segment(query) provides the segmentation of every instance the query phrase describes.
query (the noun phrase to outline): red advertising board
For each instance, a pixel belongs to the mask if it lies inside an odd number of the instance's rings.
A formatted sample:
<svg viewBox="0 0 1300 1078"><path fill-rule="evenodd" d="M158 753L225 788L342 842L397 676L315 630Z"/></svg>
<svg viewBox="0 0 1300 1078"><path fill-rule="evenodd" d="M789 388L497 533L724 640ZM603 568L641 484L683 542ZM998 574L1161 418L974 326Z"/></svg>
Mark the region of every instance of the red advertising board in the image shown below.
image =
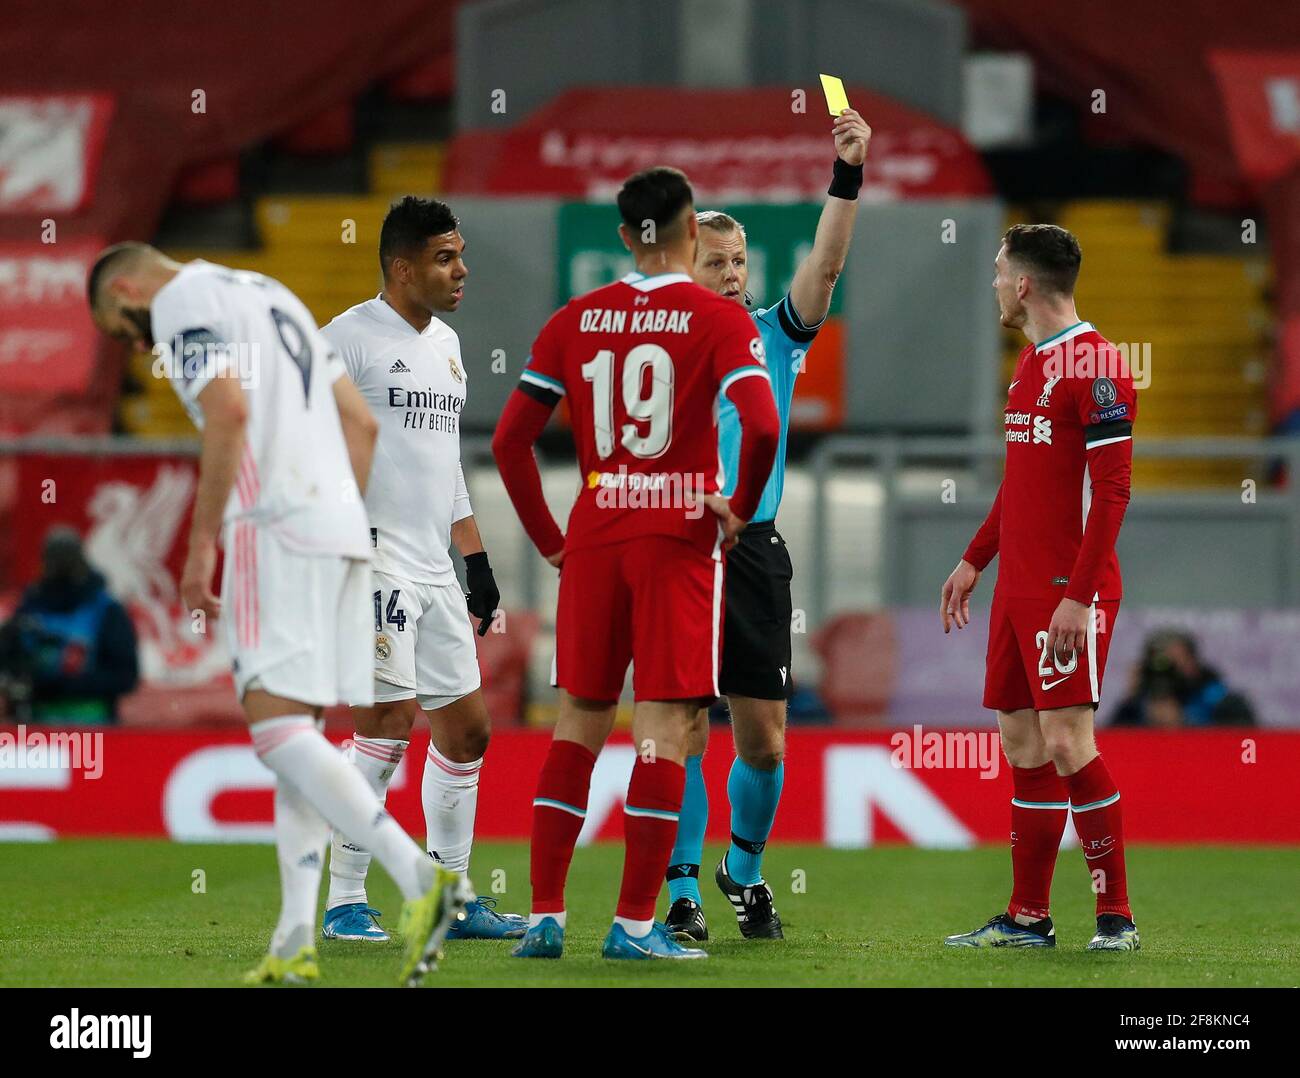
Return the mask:
<svg viewBox="0 0 1300 1078"><path fill-rule="evenodd" d="M1246 178L1258 185L1268 184L1300 164L1300 51L1278 52L1215 50L1210 53L1209 59L1218 81L1231 131L1232 141L1239 165Z"/></svg>
<svg viewBox="0 0 1300 1078"><path fill-rule="evenodd" d="M0 207L0 214L33 214L74 212L83 209L92 198L113 107L113 98L102 93L18 96L0 95Z"/></svg>
<svg viewBox="0 0 1300 1078"><path fill-rule="evenodd" d="M88 559L103 573L111 593L127 607L138 630L141 677L148 684L192 686L227 677L228 659L213 634L196 634L175 586L183 564L186 532L197 475L196 459L182 456L53 454L35 453L19 455L13 532L12 583L27 583L38 576L43 537L53 525L73 526L83 537Z"/></svg>
<svg viewBox="0 0 1300 1078"><path fill-rule="evenodd" d="M273 776L256 757L245 733L91 731L71 745L51 746L34 740L49 733L37 727L0 727L0 838L100 835L167 836L180 841L270 841ZM935 848L960 848L1006 841L1011 780L992 731L905 731L893 734L791 729L788 736L785 787L772 841L821 843L850 849L897 842ZM1103 732L1099 743L1124 797L1126 837L1138 843L1300 844L1300 814L1295 813L1289 786L1300 759L1300 733L1235 730L1195 732ZM535 783L550 740L546 731L506 731L495 736L482 772L477 832L482 838L527 838ZM616 737L597 761L583 842L621 836L621 800L636 753L629 740ZM423 833L419 767L425 758L425 738L415 736L390 790L388 807L409 831ZM728 828L725 787L731 756L728 734L717 730L703 767L712 805L709 837L723 840Z"/></svg>
<svg viewBox="0 0 1300 1078"><path fill-rule="evenodd" d="M1233 150L1241 173L1263 197L1273 244L1276 285L1277 355L1272 392L1274 420L1294 423L1300 414L1300 51L1248 51L1220 49L1209 53L1209 61L1217 79L1231 134Z"/></svg>
<svg viewBox="0 0 1300 1078"><path fill-rule="evenodd" d="M201 634L181 602L178 587L197 477L197 458L178 454L66 454L30 452L12 457L15 476L7 517L0 513L0 594L13 595L39 576L42 544L51 526L66 525L82 535L88 559L104 576L110 592L126 606L137 632L141 688L121 700L120 715L127 724L192 726L204 722L240 722L242 716L229 673L229 659L218 624ZM475 636L489 711L513 719L522 714L529 656L540 624L536 615L526 610L509 611L511 631Z"/></svg>
<svg viewBox="0 0 1300 1078"><path fill-rule="evenodd" d="M714 90L667 87L592 87L567 90L514 127L501 131L468 131L457 136L450 146L444 179L449 192L546 195L609 200L629 174L654 165L672 165L687 172L699 201L821 201L829 183L834 153L830 119L816 83L806 91L778 88ZM992 189L981 159L959 131L884 96L858 87L848 88L849 100L873 129L862 196L868 199L967 197L988 194Z"/></svg>
<svg viewBox="0 0 1300 1078"><path fill-rule="evenodd" d="M100 343L86 303L85 283L88 272L101 243L84 240L52 243L0 243L0 403L0 433L23 433L56 423L55 403L61 398L86 393L95 370Z"/></svg>

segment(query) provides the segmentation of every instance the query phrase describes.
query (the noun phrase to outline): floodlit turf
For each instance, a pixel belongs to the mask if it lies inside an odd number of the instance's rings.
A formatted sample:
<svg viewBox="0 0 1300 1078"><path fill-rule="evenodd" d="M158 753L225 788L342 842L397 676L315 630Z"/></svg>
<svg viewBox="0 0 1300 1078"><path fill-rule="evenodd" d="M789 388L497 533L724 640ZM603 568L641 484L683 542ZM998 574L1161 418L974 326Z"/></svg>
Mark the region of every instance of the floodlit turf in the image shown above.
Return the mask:
<svg viewBox="0 0 1300 1078"><path fill-rule="evenodd" d="M706 963L611 963L597 953L611 916L623 854L618 844L578 850L570 878L567 953L561 961L511 959L507 942L451 944L441 970L426 982L438 986L814 986L1296 986L1300 975L1300 849L1139 848L1129 852L1129 872L1144 949L1136 954L1085 954L1094 923L1087 877L1077 850L1061 855L1054 897L1059 947L1054 951L967 951L942 948L941 936L975 927L1004 906L1010 869L1006 850L944 852L894 848L855 852L778 846L768 852L765 866L787 929L784 943L742 942L727 904L711 883L719 849L707 850L703 895L713 937ZM187 846L155 841L120 840L0 845L0 890L6 911L0 922L0 986L235 986L262 953L278 910L277 875L273 850L264 846ZM321 943L322 986L390 985L399 964L399 945L326 942ZM527 851L524 843L482 843L475 849L474 883L486 895L503 886L501 909L527 912ZM376 867L370 898L394 929L400 904L388 878ZM199 870L207 892L194 893Z"/></svg>

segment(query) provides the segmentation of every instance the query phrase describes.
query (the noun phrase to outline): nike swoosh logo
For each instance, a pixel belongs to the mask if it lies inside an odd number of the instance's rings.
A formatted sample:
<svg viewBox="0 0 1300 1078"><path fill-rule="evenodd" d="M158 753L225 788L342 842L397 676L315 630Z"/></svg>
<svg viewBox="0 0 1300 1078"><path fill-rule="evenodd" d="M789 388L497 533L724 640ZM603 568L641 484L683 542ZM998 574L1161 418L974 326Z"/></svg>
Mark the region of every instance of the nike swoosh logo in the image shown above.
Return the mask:
<svg viewBox="0 0 1300 1078"><path fill-rule="evenodd" d="M1008 387L1008 392L1014 388L1018 384L1019 380L1015 380Z"/></svg>
<svg viewBox="0 0 1300 1078"><path fill-rule="evenodd" d="M1065 676L1067 677L1060 678L1050 683L1046 681L1042 681L1042 690L1046 691L1051 689L1065 681L1069 680L1070 675Z"/></svg>
<svg viewBox="0 0 1300 1078"><path fill-rule="evenodd" d="M630 947L642 954L649 955L653 952L648 948L644 948L634 943L630 939L626 941Z"/></svg>
<svg viewBox="0 0 1300 1078"><path fill-rule="evenodd" d="M1100 857L1105 856L1112 851L1108 850L1095 855L1091 855L1085 854L1085 859L1090 860L1099 859Z"/></svg>

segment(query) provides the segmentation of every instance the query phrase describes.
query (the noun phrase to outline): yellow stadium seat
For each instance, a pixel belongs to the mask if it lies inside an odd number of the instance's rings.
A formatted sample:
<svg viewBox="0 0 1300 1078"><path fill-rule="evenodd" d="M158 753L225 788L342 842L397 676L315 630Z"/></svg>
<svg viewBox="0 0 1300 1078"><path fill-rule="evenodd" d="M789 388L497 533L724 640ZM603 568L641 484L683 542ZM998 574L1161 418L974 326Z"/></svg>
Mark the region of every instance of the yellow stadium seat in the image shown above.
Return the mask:
<svg viewBox="0 0 1300 1078"><path fill-rule="evenodd" d="M1169 254L1166 249L1171 212L1165 204L1118 200L1082 201L1064 206L1056 222L1078 235L1085 258L1077 290L1078 311L1115 344L1129 344L1148 367L1149 383L1139 388L1139 437L1253 437L1267 433L1266 373L1270 316L1265 296L1269 273L1263 257ZM1134 465L1135 487L1198 487L1238 485L1259 463L1251 461L1164 460L1139 458ZM1008 382L1025 339L1017 332L1005 335L1004 372ZM1029 220L1024 212L1014 212L1009 220Z"/></svg>

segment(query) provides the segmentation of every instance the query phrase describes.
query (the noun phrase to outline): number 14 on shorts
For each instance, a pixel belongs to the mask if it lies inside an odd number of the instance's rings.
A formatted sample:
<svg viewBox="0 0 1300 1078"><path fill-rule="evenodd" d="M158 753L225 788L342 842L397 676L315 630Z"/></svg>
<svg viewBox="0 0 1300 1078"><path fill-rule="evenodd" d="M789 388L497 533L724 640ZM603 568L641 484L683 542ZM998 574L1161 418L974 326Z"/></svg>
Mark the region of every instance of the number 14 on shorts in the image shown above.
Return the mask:
<svg viewBox="0 0 1300 1078"><path fill-rule="evenodd" d="M385 608L382 590L376 590L373 594L376 632L382 632L385 622L395 627L398 632L404 631L406 624L406 614L398 605L400 594L400 589L395 589L391 592Z"/></svg>

